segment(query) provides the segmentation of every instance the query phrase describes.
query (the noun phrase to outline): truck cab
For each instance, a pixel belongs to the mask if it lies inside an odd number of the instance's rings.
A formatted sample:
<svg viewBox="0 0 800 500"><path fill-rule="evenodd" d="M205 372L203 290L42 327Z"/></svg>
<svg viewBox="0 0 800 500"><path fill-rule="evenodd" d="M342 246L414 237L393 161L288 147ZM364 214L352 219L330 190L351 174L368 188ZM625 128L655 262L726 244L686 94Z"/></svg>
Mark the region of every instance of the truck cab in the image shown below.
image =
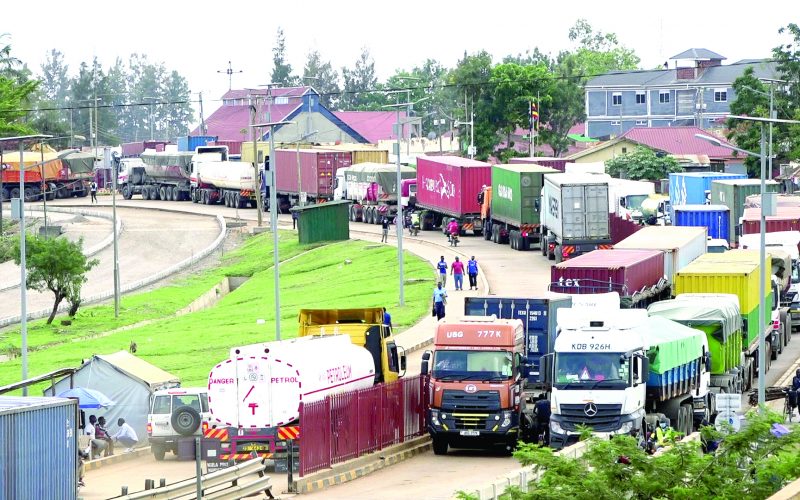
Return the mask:
<svg viewBox="0 0 800 500"><path fill-rule="evenodd" d="M512 450L520 435L525 403L522 393L525 379L524 346L524 330L521 320L474 316L453 322L444 321L438 322L434 340L434 349L423 354L421 373L430 375L429 384L430 401L427 414L428 430L433 440L434 454L445 455L449 447L462 448L486 448L499 445Z"/></svg>

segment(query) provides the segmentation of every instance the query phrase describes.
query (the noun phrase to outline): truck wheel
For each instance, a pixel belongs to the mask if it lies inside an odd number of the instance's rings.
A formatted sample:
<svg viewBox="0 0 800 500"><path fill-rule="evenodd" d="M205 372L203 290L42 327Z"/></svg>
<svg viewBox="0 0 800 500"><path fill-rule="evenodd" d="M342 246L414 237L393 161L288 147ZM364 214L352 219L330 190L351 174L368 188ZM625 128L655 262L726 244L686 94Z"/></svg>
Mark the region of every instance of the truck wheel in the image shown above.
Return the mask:
<svg viewBox="0 0 800 500"><path fill-rule="evenodd" d="M554 249L554 252L553 259L550 260L555 260L556 264L563 262L563 254L561 250L561 246L560 245L556 245Z"/></svg>
<svg viewBox="0 0 800 500"><path fill-rule="evenodd" d="M157 446L152 446L152 451L154 456L157 461L163 461L165 457L166 451L163 447Z"/></svg>
<svg viewBox="0 0 800 500"><path fill-rule="evenodd" d="M448 442L444 438L440 437L434 437L432 441L433 445L433 450L435 455L446 455L448 450Z"/></svg>
<svg viewBox="0 0 800 500"><path fill-rule="evenodd" d="M232 196L234 208L242 208L241 198L240 194L236 194Z"/></svg>
<svg viewBox="0 0 800 500"><path fill-rule="evenodd" d="M132 198L131 189L129 185L125 183L122 188L122 194L124 199L129 200Z"/></svg>
<svg viewBox="0 0 800 500"><path fill-rule="evenodd" d="M46 197L47 201L51 201L55 199L56 189L57 189L55 184L53 183L47 183L46 186L47 191L46 193Z"/></svg>
<svg viewBox="0 0 800 500"><path fill-rule="evenodd" d="M781 309L779 313L780 317L781 328L780 333L781 337L781 341L784 346L788 345L790 338L791 330L786 328L788 322L790 322L789 317L790 317L786 309Z"/></svg>
<svg viewBox="0 0 800 500"><path fill-rule="evenodd" d="M10 197L13 198L20 198L20 191L18 187L15 187L10 190Z"/></svg>
<svg viewBox="0 0 800 500"><path fill-rule="evenodd" d="M192 188L190 192L190 198L193 203L198 203L198 193L197 189L193 188Z"/></svg>
<svg viewBox="0 0 800 500"><path fill-rule="evenodd" d="M0 200L4 201L8 201L10 198L10 194L8 188L4 187L3 187L1 192L0 190Z"/></svg>
<svg viewBox="0 0 800 500"><path fill-rule="evenodd" d="M162 200L167 200L167 187L163 186L161 186L159 190L159 198Z"/></svg>
<svg viewBox="0 0 800 500"><path fill-rule="evenodd" d="M690 434L694 431L694 423L693 406L690 404L682 404L681 408L684 414L684 426L685 424L684 432L687 437Z"/></svg>

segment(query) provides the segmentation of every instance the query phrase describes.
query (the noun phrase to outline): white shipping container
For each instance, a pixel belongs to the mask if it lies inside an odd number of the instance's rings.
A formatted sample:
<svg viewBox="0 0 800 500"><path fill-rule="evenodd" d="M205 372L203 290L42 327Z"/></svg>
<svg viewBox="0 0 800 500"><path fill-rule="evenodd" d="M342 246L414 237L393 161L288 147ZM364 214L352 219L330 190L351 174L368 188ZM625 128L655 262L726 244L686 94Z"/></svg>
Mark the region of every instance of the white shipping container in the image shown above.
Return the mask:
<svg viewBox="0 0 800 500"><path fill-rule="evenodd" d="M546 174L542 193L541 214L542 224L550 232L558 236L561 242L569 240L606 240L610 238L610 231L608 213L608 182L603 177L590 174L559 174Z"/></svg>
<svg viewBox="0 0 800 500"><path fill-rule="evenodd" d="M290 340L255 344L231 349L231 357L217 365L210 371L208 383L209 406L212 424L248 428L264 428L285 425L297 420L301 404L320 400L331 394L370 387L374 384L375 370L372 355L365 348L352 344L349 335L332 335L321 337L302 337Z"/></svg>
<svg viewBox="0 0 800 500"><path fill-rule="evenodd" d="M665 268L664 274L670 283L674 283L675 274L698 257L706 253L707 249L707 227L650 226L639 230L620 242L614 245L614 248L623 249L637 249L660 250L665 252L664 264Z"/></svg>

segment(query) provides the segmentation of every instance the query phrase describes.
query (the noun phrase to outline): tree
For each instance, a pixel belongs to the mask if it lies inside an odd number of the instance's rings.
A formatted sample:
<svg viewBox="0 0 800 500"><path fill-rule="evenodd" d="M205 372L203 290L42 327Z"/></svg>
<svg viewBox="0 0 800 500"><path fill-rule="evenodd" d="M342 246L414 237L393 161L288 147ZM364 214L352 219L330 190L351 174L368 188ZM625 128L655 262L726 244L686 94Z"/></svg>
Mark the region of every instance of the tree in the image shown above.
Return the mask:
<svg viewBox="0 0 800 500"><path fill-rule="evenodd" d="M769 90L754 74L753 67L747 67L742 75L733 81L733 87L736 98L730 105L731 114L768 117L769 102L768 95ZM726 136L728 140L745 150L756 151L760 150L760 126L753 126L749 123L741 120L727 119L727 126L728 130ZM745 163L751 176L759 177L760 168L758 159L746 155Z"/></svg>
<svg viewBox="0 0 800 500"><path fill-rule="evenodd" d="M68 66L64 60L64 56L58 49L51 49L46 56L46 60L41 66L41 80L40 89L45 99L62 106L65 102L69 92L69 87Z"/></svg>
<svg viewBox="0 0 800 500"><path fill-rule="evenodd" d="M450 73L448 77L448 84L454 87L455 91L452 95L455 119L464 122L470 121L473 109L475 113L474 128L474 144L476 148L478 158L485 159L493 153L495 147L498 143L497 129L492 125L493 105L492 99L489 89L489 81L492 71L492 57L486 50L469 56L465 51L464 57ZM470 142L462 140L462 149L465 150ZM463 137L469 137L469 129L465 127Z"/></svg>
<svg viewBox="0 0 800 500"><path fill-rule="evenodd" d="M61 303L66 298L72 305L70 312L74 315L80 302L81 285L87 281L85 274L100 262L96 259L88 260L83 253L83 241L72 242L64 238L44 238L33 236L26 236L26 262L28 273L25 287L41 292L46 289L51 291L55 297L53 307L47 322L51 324ZM15 264L20 264L20 252L19 237L15 243Z"/></svg>
<svg viewBox="0 0 800 500"><path fill-rule="evenodd" d="M33 98L39 82L35 80L28 79L26 71L19 69L21 62L11 55L11 45L4 42L6 35L0 35L0 136L6 136L23 135L33 133L33 129L22 121L26 114L24 110Z"/></svg>
<svg viewBox="0 0 800 500"><path fill-rule="evenodd" d="M650 149L642 146L638 146L631 152L627 153L605 162L606 172L615 177L621 177L633 180L656 180L666 178L670 172L679 172L682 170L677 161L673 157L661 154L657 154Z"/></svg>
<svg viewBox="0 0 800 500"><path fill-rule="evenodd" d="M320 95L320 101L322 105L330 109L338 109L339 95L341 91L339 84L339 75L337 71L332 68L330 61L323 61L319 52L315 50L309 52L303 73L303 78L306 83L314 87Z"/></svg>
<svg viewBox="0 0 800 500"><path fill-rule="evenodd" d="M779 117L800 120L800 26L791 22L784 28L779 29L779 33L790 37L789 43L781 44L773 50L773 56L777 63L779 78L787 82L786 87L776 87L775 109L779 110ZM777 152L784 158L793 161L800 159L800 125L777 125L777 134L779 148Z"/></svg>
<svg viewBox="0 0 800 500"><path fill-rule="evenodd" d="M341 110L381 110L382 105L386 104L386 100L382 92L378 92L383 88L379 85L375 72L375 63L368 48L364 47L352 70L342 67L343 89L340 105Z"/></svg>
<svg viewBox="0 0 800 500"><path fill-rule="evenodd" d="M273 50L273 62L274 66L271 76L271 82L284 87L289 87L294 86L298 83L296 77L292 75L292 70L291 66L286 60L286 46L284 33L281 27L278 27L276 39L276 44Z"/></svg>
<svg viewBox="0 0 800 500"><path fill-rule="evenodd" d="M714 453L701 453L702 444L696 441L678 442L666 448L658 455L648 455L631 436L618 436L611 440L589 437L585 453L576 459L556 454L550 449L523 443L514 455L525 466L532 466L542 476L530 485L526 493L514 487L505 497L517 500L542 499L609 500L623 498L632 500L645 499L739 498L762 499L770 496L800 475L800 456L796 451L800 438L800 427L781 428L775 426L784 422L783 415L768 411L763 416L755 412L748 413L747 424L739 431L723 435L711 427L703 427L702 432L705 442L717 441L720 445ZM462 492L461 498L471 498Z"/></svg>

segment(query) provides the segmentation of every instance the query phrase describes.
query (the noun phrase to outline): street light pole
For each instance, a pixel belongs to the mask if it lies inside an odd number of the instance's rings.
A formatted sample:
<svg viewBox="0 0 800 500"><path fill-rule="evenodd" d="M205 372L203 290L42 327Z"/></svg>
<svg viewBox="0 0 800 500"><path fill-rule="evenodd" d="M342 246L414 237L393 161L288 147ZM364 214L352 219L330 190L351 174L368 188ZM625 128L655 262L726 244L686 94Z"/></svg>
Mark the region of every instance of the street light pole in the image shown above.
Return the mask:
<svg viewBox="0 0 800 500"><path fill-rule="evenodd" d="M760 194L761 198L760 219L760 240L759 265L760 269L759 278L759 312L758 319L759 323L758 366L759 379L758 382L758 399L759 405L765 404L765 368L766 363L765 342L765 305L766 269L765 228L766 224L765 217L765 185L766 165L765 128L763 123L761 123L760 156Z"/></svg>

